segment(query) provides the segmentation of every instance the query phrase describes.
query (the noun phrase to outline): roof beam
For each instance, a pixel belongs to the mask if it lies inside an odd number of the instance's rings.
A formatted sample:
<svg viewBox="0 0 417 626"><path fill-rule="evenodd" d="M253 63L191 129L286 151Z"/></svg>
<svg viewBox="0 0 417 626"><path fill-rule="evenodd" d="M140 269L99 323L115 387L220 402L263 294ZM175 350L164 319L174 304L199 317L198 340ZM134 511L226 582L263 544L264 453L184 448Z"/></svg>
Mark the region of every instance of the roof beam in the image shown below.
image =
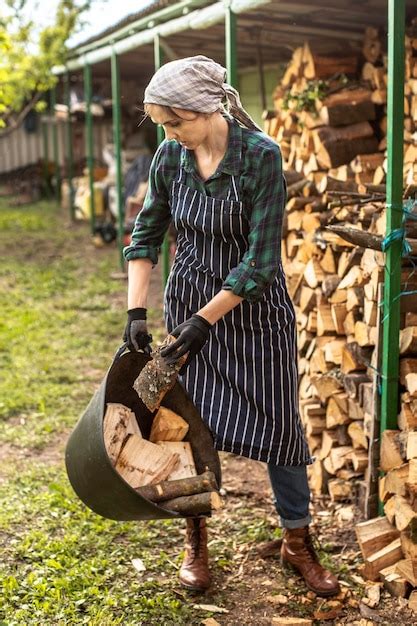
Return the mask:
<svg viewBox="0 0 417 626"><path fill-rule="evenodd" d="M166 37L190 29L204 29L224 20L225 14L226 0L216 3L164 23L134 34L115 43L107 45L101 48L95 49L81 55L77 58L68 60L66 67L62 66L53 68L53 73L59 75L68 70L73 72L86 64L94 64L110 58L113 48L117 54L123 54L141 46L153 44L155 36ZM233 13L239 14L270 3L270 0L230 0L228 4Z"/></svg>

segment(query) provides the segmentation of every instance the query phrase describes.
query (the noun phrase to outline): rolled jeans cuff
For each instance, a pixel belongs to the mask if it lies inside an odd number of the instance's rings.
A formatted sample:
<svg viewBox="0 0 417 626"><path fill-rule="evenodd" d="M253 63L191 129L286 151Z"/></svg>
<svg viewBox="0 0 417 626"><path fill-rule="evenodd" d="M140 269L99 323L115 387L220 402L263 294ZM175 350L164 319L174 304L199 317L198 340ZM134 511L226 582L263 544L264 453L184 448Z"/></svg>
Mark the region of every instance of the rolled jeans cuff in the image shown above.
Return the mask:
<svg viewBox="0 0 417 626"><path fill-rule="evenodd" d="M302 528L307 526L311 523L312 519L312 517L309 513L309 515L301 519L289 520L280 517L280 526L283 528L293 529Z"/></svg>

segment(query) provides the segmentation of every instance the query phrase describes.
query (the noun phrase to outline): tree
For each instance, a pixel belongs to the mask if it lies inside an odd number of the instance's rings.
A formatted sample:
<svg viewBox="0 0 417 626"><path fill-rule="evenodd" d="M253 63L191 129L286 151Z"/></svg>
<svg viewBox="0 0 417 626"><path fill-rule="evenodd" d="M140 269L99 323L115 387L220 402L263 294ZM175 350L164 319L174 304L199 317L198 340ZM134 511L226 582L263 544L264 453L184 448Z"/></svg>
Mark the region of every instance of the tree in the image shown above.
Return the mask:
<svg viewBox="0 0 417 626"><path fill-rule="evenodd" d="M0 17L0 135L8 134L20 125L29 111L34 108L41 110L45 107L44 96L57 82L57 77L52 74L52 66L64 64L68 53L67 41L80 25L82 14L89 9L94 0L59 0L53 24L38 30L36 24L25 16L25 7L28 0L5 0L9 11Z"/></svg>

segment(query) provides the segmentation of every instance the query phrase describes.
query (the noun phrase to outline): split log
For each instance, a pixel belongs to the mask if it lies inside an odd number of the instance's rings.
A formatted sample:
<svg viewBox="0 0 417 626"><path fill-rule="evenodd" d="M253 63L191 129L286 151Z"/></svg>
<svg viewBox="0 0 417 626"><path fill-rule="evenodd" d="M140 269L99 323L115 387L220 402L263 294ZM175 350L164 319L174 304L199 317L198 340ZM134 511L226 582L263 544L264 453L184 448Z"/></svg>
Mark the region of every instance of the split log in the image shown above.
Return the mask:
<svg viewBox="0 0 417 626"><path fill-rule="evenodd" d="M150 484L155 484L167 479L179 461L179 456L164 449L160 446L152 443L136 435L129 435L116 463L115 470L135 489Z"/></svg>
<svg viewBox="0 0 417 626"><path fill-rule="evenodd" d="M384 586L389 592L392 596L397 597L405 597L408 595L410 587L408 581L403 577L396 571L396 564L395 564L380 571L379 575L382 582Z"/></svg>
<svg viewBox="0 0 417 626"><path fill-rule="evenodd" d="M182 496L188 496L205 492L218 491L218 485L214 473L209 470L200 475L183 479L165 481L158 484L145 486L137 489L136 490L140 495L149 500L156 503L176 498Z"/></svg>
<svg viewBox="0 0 417 626"><path fill-rule="evenodd" d="M353 451L350 455L350 459L351 459L354 470L357 472L363 473L366 469L368 467L369 463L368 455L366 451L356 450L358 451Z"/></svg>
<svg viewBox="0 0 417 626"><path fill-rule="evenodd" d="M417 562L417 542L413 541L411 532L407 531L403 531L400 533L401 537L401 543L404 556L406 559L410 559Z"/></svg>
<svg viewBox="0 0 417 626"><path fill-rule="evenodd" d="M413 412L408 403L402 403L400 414L398 416L398 425L400 429L404 431L407 430L417 429L417 411Z"/></svg>
<svg viewBox="0 0 417 626"><path fill-rule="evenodd" d="M400 536L398 530L387 521L386 517L378 517L358 524L355 526L355 530L359 546L363 557L367 558L385 547Z"/></svg>
<svg viewBox="0 0 417 626"><path fill-rule="evenodd" d="M343 348L341 369L342 373L347 374L356 371L365 370L370 361L370 353L368 349L361 348L356 342L349 342Z"/></svg>
<svg viewBox="0 0 417 626"><path fill-rule="evenodd" d="M405 386L407 374L417 374L417 358L413 358L407 357L403 359L400 359L400 383Z"/></svg>
<svg viewBox="0 0 417 626"><path fill-rule="evenodd" d="M113 465L115 465L123 445L128 435L135 434L141 437L141 432L137 422L135 414L127 407L118 403L108 403L103 421L103 427L104 441L107 453Z"/></svg>
<svg viewBox="0 0 417 626"><path fill-rule="evenodd" d="M402 465L404 460L401 454L398 437L399 431L391 430L385 430L382 434L381 439L380 462L381 469L386 472L394 468Z"/></svg>
<svg viewBox="0 0 417 626"><path fill-rule="evenodd" d="M407 442L406 457L408 460L417 458L417 432L410 432L409 434L408 432Z"/></svg>
<svg viewBox="0 0 417 626"><path fill-rule="evenodd" d="M368 449L368 439L364 431L363 423L357 421L353 421L355 422L350 423L348 427L348 433L352 441L354 449L362 448L366 450Z"/></svg>
<svg viewBox="0 0 417 626"><path fill-rule="evenodd" d="M401 542L400 538L397 538L387 545L367 558L365 560L364 574L367 579L375 581L379 579L379 572L385 568L395 564L402 558Z"/></svg>
<svg viewBox="0 0 417 626"><path fill-rule="evenodd" d="M180 497L164 501L160 504L164 509L175 512L185 516L192 516L205 515L209 514L213 511L219 510L223 505L220 495L216 491L202 493Z"/></svg>
<svg viewBox="0 0 417 626"><path fill-rule="evenodd" d="M403 559L396 563L396 571L410 583L413 587L417 587L417 562L410 559Z"/></svg>
<svg viewBox="0 0 417 626"><path fill-rule="evenodd" d="M152 354L152 359L144 367L135 381L133 386L139 397L150 411L155 411L160 405L164 396L175 384L180 369L187 359L187 355L182 356L175 364L168 365L160 353L162 349L177 340L172 336L167 336L162 345L155 350Z"/></svg>
<svg viewBox="0 0 417 626"><path fill-rule="evenodd" d="M410 531L411 535L416 537L417 529L417 514L412 508L409 504L406 499L400 496L394 496L395 500L395 520L396 526L399 531Z"/></svg>
<svg viewBox="0 0 417 626"><path fill-rule="evenodd" d="M318 397L323 401L327 400L328 398L342 389L342 384L339 378L336 376L330 374L326 375L313 377L311 381L315 388L316 388Z"/></svg>
<svg viewBox="0 0 417 626"><path fill-rule="evenodd" d="M189 424L180 416L166 407L160 407L153 420L150 436L149 440L154 443L164 441L178 442L183 440L189 429Z"/></svg>
<svg viewBox="0 0 417 626"><path fill-rule="evenodd" d="M417 326L412 326L400 331L400 353L404 355L413 354L417 354Z"/></svg>
<svg viewBox="0 0 417 626"><path fill-rule="evenodd" d="M169 474L167 478L170 480L177 480L186 478L197 475L192 451L190 443L182 441L180 442L160 441L157 445L171 454L176 455L179 461Z"/></svg>
<svg viewBox="0 0 417 626"><path fill-rule="evenodd" d="M409 479L409 464L404 464L399 467L388 471L384 479L384 488L385 494L405 496L406 494L406 484Z"/></svg>
<svg viewBox="0 0 417 626"><path fill-rule="evenodd" d="M333 502L338 502L347 500L351 500L353 497L353 490L352 483L347 481L336 478L328 481L328 489L330 497Z"/></svg>
<svg viewBox="0 0 417 626"><path fill-rule="evenodd" d="M344 376L343 381L344 388L349 398L356 399L358 396L358 388L360 383L366 382L370 382L367 374L363 372L353 372Z"/></svg>
<svg viewBox="0 0 417 626"><path fill-rule="evenodd" d="M401 363L406 359L402 359L400 362L400 382L406 386L407 390L411 396L417 396L417 373L412 372L405 374L404 379L405 377L404 383L401 379L402 373ZM417 359L407 359L407 361L412 361L417 362Z"/></svg>

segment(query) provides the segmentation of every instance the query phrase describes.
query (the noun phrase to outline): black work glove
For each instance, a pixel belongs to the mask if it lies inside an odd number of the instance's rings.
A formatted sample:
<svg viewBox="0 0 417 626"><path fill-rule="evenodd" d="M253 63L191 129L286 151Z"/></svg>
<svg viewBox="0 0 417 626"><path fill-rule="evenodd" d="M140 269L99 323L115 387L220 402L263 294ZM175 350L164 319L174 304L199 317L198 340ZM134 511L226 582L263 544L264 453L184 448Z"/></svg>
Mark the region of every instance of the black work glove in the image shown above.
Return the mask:
<svg viewBox="0 0 417 626"><path fill-rule="evenodd" d="M212 325L202 317L194 313L193 316L175 328L170 334L176 338L176 341L172 343L161 351L161 356L163 356L168 364L175 364L177 360L188 352L188 356L186 361L180 370L179 374L183 374L186 368L198 352L202 349L206 342Z"/></svg>
<svg viewBox="0 0 417 626"><path fill-rule="evenodd" d="M147 332L146 312L146 308L136 308L128 310L128 320L125 329L123 339L127 344L130 351L139 351L141 350L147 354L151 354L151 348L152 336Z"/></svg>

